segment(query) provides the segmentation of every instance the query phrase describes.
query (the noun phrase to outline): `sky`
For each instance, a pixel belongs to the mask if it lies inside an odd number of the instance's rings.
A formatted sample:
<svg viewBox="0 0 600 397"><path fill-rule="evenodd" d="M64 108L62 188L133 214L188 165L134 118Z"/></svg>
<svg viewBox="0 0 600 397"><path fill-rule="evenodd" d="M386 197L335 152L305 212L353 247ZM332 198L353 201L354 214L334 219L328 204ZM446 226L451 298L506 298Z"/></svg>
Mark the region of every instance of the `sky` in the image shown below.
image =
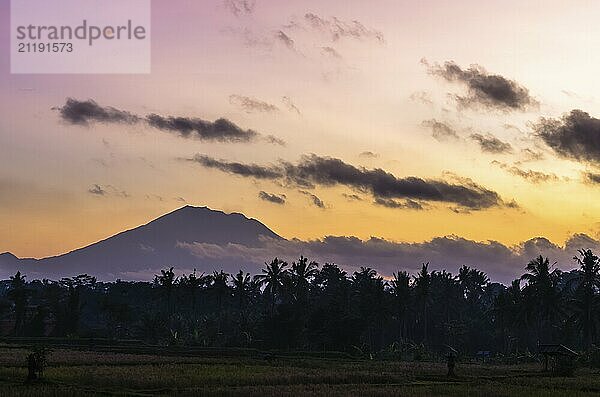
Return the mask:
<svg viewBox="0 0 600 397"><path fill-rule="evenodd" d="M600 57L599 2L589 1L376 1L156 0L152 2L152 62L150 74L112 75L11 75L9 56L0 56L0 252L9 251L20 257L47 257L79 248L188 204L244 214L259 220L284 238L308 241L333 236L375 237L401 244L425 244L443 236L488 244L490 240L519 251L532 238L542 237L561 247L585 234L596 245L600 230L600 111L598 102ZM9 54L9 0L0 0L0 53Z"/></svg>

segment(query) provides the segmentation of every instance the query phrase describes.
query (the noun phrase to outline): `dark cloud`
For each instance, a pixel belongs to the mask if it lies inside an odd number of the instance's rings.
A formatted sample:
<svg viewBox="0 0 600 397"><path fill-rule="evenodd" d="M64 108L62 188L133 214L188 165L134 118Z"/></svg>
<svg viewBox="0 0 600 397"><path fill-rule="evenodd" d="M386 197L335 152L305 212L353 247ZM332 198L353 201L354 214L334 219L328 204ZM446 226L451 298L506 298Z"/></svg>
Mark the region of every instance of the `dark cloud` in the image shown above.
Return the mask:
<svg viewBox="0 0 600 397"><path fill-rule="evenodd" d="M128 112L109 107L102 107L92 100L80 101L69 98L64 106L58 109L63 120L75 125L87 125L92 122L125 124L144 123L154 128L168 132L173 132L184 138L193 138L206 141L229 142L249 142L261 138L268 142L282 145L286 144L281 139L270 136L264 137L250 129L245 130L225 118L218 119L214 122L203 120L199 118L163 116L152 114L145 117L141 117ZM267 106L274 106L268 104L256 102L257 103L245 103L245 106Z"/></svg>
<svg viewBox="0 0 600 397"><path fill-rule="evenodd" d="M591 184L600 184L600 174L596 173L588 172L584 174L585 178L585 181Z"/></svg>
<svg viewBox="0 0 600 397"><path fill-rule="evenodd" d="M154 114L149 114L146 119L149 125L161 130L175 132L184 137L193 137L202 140L211 140L223 142L247 142L257 137L258 133L252 130L243 130L235 124L227 119L221 118L213 122L195 118L179 117L165 117Z"/></svg>
<svg viewBox="0 0 600 397"><path fill-rule="evenodd" d="M321 157L313 154L303 156L297 164L282 161L277 165L262 166L254 164L233 163L214 159L207 156L197 155L193 160L206 167L213 168L233 174L260 179L270 179L305 188L311 188L317 185L322 186L330 186L341 185L353 188L358 191L372 194L375 198L390 199L407 199L449 203L473 210L476 210L505 205L497 193L487 189L467 179L462 179L455 184L440 180L427 180L416 177L398 178L390 173L378 168L373 169L359 168L346 163L339 159L328 157Z"/></svg>
<svg viewBox="0 0 600 397"><path fill-rule="evenodd" d="M128 112L119 110L112 107L102 107L92 100L80 101L70 98L68 98L64 106L58 109L63 120L72 124L87 125L91 122L108 123L118 123L133 124L142 120L137 116Z"/></svg>
<svg viewBox="0 0 600 397"><path fill-rule="evenodd" d="M272 166L267 166L267 167L254 164L244 164L236 162L228 162L221 160L217 160L208 156L202 155L197 155L191 160L207 168L217 169L221 171L245 177L250 177L258 179L268 179L272 180L284 177L283 171L280 168Z"/></svg>
<svg viewBox="0 0 600 397"><path fill-rule="evenodd" d="M428 128L432 131L432 137L437 140L441 142L451 140L458 140L459 137L455 129L443 122L438 121L434 119L422 121L422 126Z"/></svg>
<svg viewBox="0 0 600 397"><path fill-rule="evenodd" d="M356 20L350 21L344 21L335 17L327 18L323 18L313 13L306 13L303 20L312 28L321 32L325 33L330 36L332 41L337 41L342 38L360 39L367 39L372 40L381 44L385 43L385 39L383 33L374 29L368 28L360 22Z"/></svg>
<svg viewBox="0 0 600 397"><path fill-rule="evenodd" d="M390 199L376 198L374 201L375 204L389 208L396 209L406 209L419 210L423 210L423 206L419 203L415 201L411 200L406 200L402 202L396 200Z"/></svg>
<svg viewBox="0 0 600 397"><path fill-rule="evenodd" d="M478 143L482 151L488 153L499 154L508 153L512 152L512 146L508 143L506 143L493 136L489 134L485 135L479 134L473 134L469 137Z"/></svg>
<svg viewBox="0 0 600 397"><path fill-rule="evenodd" d="M323 209L327 208L326 207L323 201L317 196L311 193L306 191L300 190L299 192L302 194L309 196L311 200L311 203L317 207Z"/></svg>
<svg viewBox="0 0 600 397"><path fill-rule="evenodd" d="M255 0L224 0L224 5L231 13L237 17L244 15L248 15L253 13L255 8L255 4L256 4Z"/></svg>
<svg viewBox="0 0 600 397"><path fill-rule="evenodd" d="M229 102L233 105L237 106L243 109L246 113L263 112L269 113L276 112L279 110L277 106L254 98L234 94L229 96Z"/></svg>
<svg viewBox="0 0 600 397"><path fill-rule="evenodd" d="M359 154L359 157L366 158L371 158L369 159L378 158L379 156L378 154L371 151L364 151Z"/></svg>
<svg viewBox="0 0 600 397"><path fill-rule="evenodd" d="M299 115L301 115L301 111L299 109L294 103L288 96L285 96L281 98L283 103L289 111L291 111L295 112Z"/></svg>
<svg viewBox="0 0 600 397"><path fill-rule="evenodd" d="M265 201L267 201L276 204L282 205L286 203L286 196L282 194L283 195L280 195L268 193L264 191L260 191L258 195L259 198Z"/></svg>
<svg viewBox="0 0 600 397"><path fill-rule="evenodd" d="M589 163L600 164L600 119L592 117L586 112L579 110L572 110L570 113L566 114L560 119L549 119L543 118L533 127L535 134L541 138L546 144L562 157Z"/></svg>
<svg viewBox="0 0 600 397"><path fill-rule="evenodd" d="M468 90L468 96L456 96L459 105L467 107L474 106L481 106L506 110L525 110L539 105L538 101L529 94L529 90L516 82L499 75L490 74L482 67L478 65L472 65L467 69L463 69L453 61L445 62L443 66L437 64L431 65L425 60L421 61L427 66L430 74L439 76L450 82L456 82L464 84Z"/></svg>
<svg viewBox="0 0 600 397"><path fill-rule="evenodd" d="M365 240L350 236L329 236L316 240L303 241L295 239L289 240L262 239L261 246L251 247L236 244L222 245L201 243L181 244L180 247L187 250L200 258L234 260L240 263L253 263L260 267L266 258L276 256L285 260L292 260L301 254L320 262L331 262L339 264L348 270L367 265L376 269L386 277L399 270L418 271L421 263L429 262L432 269L444 269L454 273L463 265L474 267L486 272L494 281L509 282L523 274L525 265L533 258L539 255L548 256L552 262L558 262L559 269L572 270L574 263L573 258L579 249L590 249L600 252L600 242L584 234L577 234L570 237L563 246L559 246L544 238L536 237L510 247L496 241L475 241L456 236L437 237L425 242L411 243L396 242L375 237Z"/></svg>
<svg viewBox="0 0 600 397"><path fill-rule="evenodd" d="M497 161L492 161L491 164L496 165L502 169L513 175L517 176L535 184L547 182L552 182L559 181L560 178L556 175L552 173L545 173L537 171L529 170L524 170L520 168L515 165L511 165Z"/></svg>

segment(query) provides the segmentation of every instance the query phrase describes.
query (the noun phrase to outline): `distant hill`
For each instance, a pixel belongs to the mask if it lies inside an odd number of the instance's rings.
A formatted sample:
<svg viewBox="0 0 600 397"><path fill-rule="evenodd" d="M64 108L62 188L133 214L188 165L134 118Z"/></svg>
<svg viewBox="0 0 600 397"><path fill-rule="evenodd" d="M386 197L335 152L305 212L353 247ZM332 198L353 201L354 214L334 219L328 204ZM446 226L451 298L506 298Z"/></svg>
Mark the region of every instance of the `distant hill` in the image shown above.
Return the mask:
<svg viewBox="0 0 600 397"><path fill-rule="evenodd" d="M185 206L139 227L121 233L85 247L62 255L41 259L20 259L9 253L0 254L0 278L6 278L19 270L27 274L28 279L44 277L53 278L69 276L86 273L107 280L112 280L116 278L131 279L148 278L148 270L173 266L180 269L191 269L196 268L201 272L209 272L221 269L232 272L239 270L240 264L233 262L211 263L191 255L189 251L178 246L179 243L208 243L222 246L230 243L253 247L259 246L261 236L273 239L283 239L260 222L238 213L227 214L204 207Z"/></svg>

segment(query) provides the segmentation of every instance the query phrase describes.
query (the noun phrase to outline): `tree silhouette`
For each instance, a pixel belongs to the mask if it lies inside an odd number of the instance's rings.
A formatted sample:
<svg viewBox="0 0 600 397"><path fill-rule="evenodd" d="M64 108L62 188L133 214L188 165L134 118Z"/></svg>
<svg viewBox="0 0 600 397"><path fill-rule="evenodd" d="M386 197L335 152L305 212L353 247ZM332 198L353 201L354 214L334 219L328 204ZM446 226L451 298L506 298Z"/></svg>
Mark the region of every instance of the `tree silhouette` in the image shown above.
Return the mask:
<svg viewBox="0 0 600 397"><path fill-rule="evenodd" d="M558 288L558 283L560 276L560 271L551 266L548 258L544 258L540 255L535 259L529 262L526 267L527 272L520 278L528 283L524 291L526 299L528 303L529 314L536 324L538 342L550 342L554 333L551 325L553 320L560 316L562 311L561 302L561 293Z"/></svg>
<svg viewBox="0 0 600 397"><path fill-rule="evenodd" d="M14 331L13 332L15 336L21 335L24 326L27 304L29 296L29 292L27 288L27 284L25 280L25 276L18 271L15 275L10 277L10 288L7 295L8 299L12 301L14 305L15 319Z"/></svg>
<svg viewBox="0 0 600 397"><path fill-rule="evenodd" d="M270 313L271 317L274 316L277 297L283 292L284 283L289 274L288 270L286 269L288 265L287 263L275 257L271 263L265 263L265 267L262 271L262 274L255 276L260 285L265 287L265 292L269 295L270 307Z"/></svg>
<svg viewBox="0 0 600 397"><path fill-rule="evenodd" d="M573 317L583 333L583 338L584 344L588 349L593 341L593 336L598 332L598 315L599 303L597 293L600 286L600 259L589 250L578 250L580 257L574 257L580 268L580 272L574 279L578 284L575 293Z"/></svg>
<svg viewBox="0 0 600 397"><path fill-rule="evenodd" d="M390 285L391 291L394 297L395 307L395 311L398 323L398 329L397 331L399 339L403 339L407 334L406 323L407 317L411 304L411 296L410 277L407 271L399 271L394 273Z"/></svg>
<svg viewBox="0 0 600 397"><path fill-rule="evenodd" d="M172 319L174 309L173 304L174 306L173 300L174 290L177 280L174 272L174 268L172 266L167 270L161 270L161 275L155 275L154 284L158 286L161 291L162 291L166 297L167 311L169 319Z"/></svg>
<svg viewBox="0 0 600 397"><path fill-rule="evenodd" d="M431 275L428 270L429 263L423 263L421 269L415 277L414 275L414 282L415 294L417 302L420 307L420 315L421 313L420 321L422 332L422 341L426 344L428 340L428 310L431 303Z"/></svg>

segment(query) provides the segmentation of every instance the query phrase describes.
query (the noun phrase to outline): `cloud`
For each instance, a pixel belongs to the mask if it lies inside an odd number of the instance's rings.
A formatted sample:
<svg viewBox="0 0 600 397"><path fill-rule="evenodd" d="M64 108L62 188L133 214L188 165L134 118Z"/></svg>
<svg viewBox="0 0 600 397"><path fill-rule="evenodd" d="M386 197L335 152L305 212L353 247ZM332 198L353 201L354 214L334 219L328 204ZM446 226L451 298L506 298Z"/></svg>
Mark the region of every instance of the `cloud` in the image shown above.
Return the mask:
<svg viewBox="0 0 600 397"><path fill-rule="evenodd" d="M103 196L107 194L105 190L99 185L98 184L94 184L89 190L88 188L88 193L95 195Z"/></svg>
<svg viewBox="0 0 600 397"><path fill-rule="evenodd" d="M276 112L279 110L277 106L257 99L245 96L235 95L229 95L229 102L233 105L237 106L243 109L246 113L263 112L269 113Z"/></svg>
<svg viewBox="0 0 600 397"><path fill-rule="evenodd" d="M286 203L286 196L284 195L271 194L264 191L260 191L258 195L259 198L265 201L267 201L276 204L282 205Z"/></svg>
<svg viewBox="0 0 600 397"><path fill-rule="evenodd" d="M244 164L236 162L229 162L215 159L205 155L196 155L191 160L207 168L217 169L224 172L237 175L259 179L265 179L272 180L284 177L284 172L277 167L271 166L262 166L254 164Z"/></svg>
<svg viewBox="0 0 600 397"><path fill-rule="evenodd" d="M459 137L455 129L443 122L440 122L435 119L430 119L422 122L422 126L431 129L433 138L441 142L451 140L458 140Z"/></svg>
<svg viewBox="0 0 600 397"><path fill-rule="evenodd" d="M255 8L256 3L255 0L224 0L224 5L231 13L237 17L244 15L249 15L253 13Z"/></svg>
<svg viewBox="0 0 600 397"><path fill-rule="evenodd" d="M531 150L533 149L526 148L521 151L521 152L523 156L523 160L521 161L540 161L544 159L544 155L542 152Z"/></svg>
<svg viewBox="0 0 600 397"><path fill-rule="evenodd" d="M149 114L146 119L149 125L161 130L175 132L184 138L193 137L202 140L212 140L222 142L247 142L252 140L258 136L258 133L252 130L243 130L235 124L227 119L221 118L213 122L195 118L179 117L165 117L155 114Z"/></svg>
<svg viewBox="0 0 600 397"><path fill-rule="evenodd" d="M405 200L404 202L400 202L396 200L390 199L376 198L374 201L375 204L389 208L396 209L406 209L419 210L423 210L423 206L419 203L415 201L411 200Z"/></svg>
<svg viewBox="0 0 600 397"><path fill-rule="evenodd" d="M558 176L552 173L547 174L542 172L530 170L524 170L519 168L515 165L509 165L495 160L490 163L496 165L502 169L506 170L510 174L520 177L530 182L535 184L549 182L554 182L560 180Z"/></svg>
<svg viewBox="0 0 600 397"><path fill-rule="evenodd" d="M374 198L391 199L405 199L449 203L472 210L476 210L506 205L496 192L487 189L466 178L462 178L456 183L451 183L441 180L424 179L416 177L399 178L379 168L372 169L358 168L339 159L311 154L303 156L297 164L281 161L277 164L264 166L253 164L244 164L219 160L203 155L197 155L192 160L208 168L213 168L232 174L260 179L269 179L304 188L312 188L317 185L327 187L343 185L364 193L370 193Z"/></svg>
<svg viewBox="0 0 600 397"><path fill-rule="evenodd" d="M572 110L570 113L566 114L560 119L549 119L543 118L533 126L534 132L540 138L561 157L588 163L600 164L600 119L592 117L586 112L579 110Z"/></svg>
<svg viewBox="0 0 600 397"><path fill-rule="evenodd" d="M280 42L284 44L287 48L295 52L296 51L295 44L294 40L284 32L282 30L278 30L275 34L275 38Z"/></svg>
<svg viewBox="0 0 600 397"><path fill-rule="evenodd" d="M335 17L327 18L323 18L313 13L306 13L304 17L304 22L313 29L324 33L330 36L331 40L335 42L343 38L347 38L360 40L365 39L371 40L381 44L385 43L385 39L383 33L377 30L367 27L357 20L349 21L344 21Z"/></svg>
<svg viewBox="0 0 600 397"><path fill-rule="evenodd" d="M518 110L526 110L530 108L538 108L539 102L529 94L529 90L513 80L508 79L500 75L490 74L482 67L478 65L472 65L467 69L463 69L453 61L445 62L443 66L436 64L430 65L425 59L421 62L426 65L430 74L444 78L447 82L455 82L460 83L466 86L468 90L468 96L454 96L460 106L466 107L479 106L490 108L495 108L507 111Z"/></svg>
<svg viewBox="0 0 600 397"><path fill-rule="evenodd" d="M289 111L295 112L299 115L301 115L301 111L299 109L294 103L288 96L283 96L282 99L283 104L284 104Z"/></svg>
<svg viewBox="0 0 600 397"><path fill-rule="evenodd" d="M424 91L420 91L418 92L412 93L409 97L410 100L414 102L419 102L426 105L430 105L434 104L429 93Z"/></svg>
<svg viewBox="0 0 600 397"><path fill-rule="evenodd" d="M88 193L98 196L107 196L111 195L123 198L126 198L130 196L127 192L119 189L111 185L104 185L94 184L88 189Z"/></svg>
<svg viewBox="0 0 600 397"><path fill-rule="evenodd" d="M594 184L600 184L600 174L596 173L588 172L584 174L585 180L587 183Z"/></svg>
<svg viewBox="0 0 600 397"><path fill-rule="evenodd" d="M299 192L310 197L312 204L319 208L323 209L327 208L326 207L323 201L317 196L309 192L302 190L299 191Z"/></svg>
<svg viewBox="0 0 600 397"><path fill-rule="evenodd" d="M346 198L349 201L363 201L363 199L359 196L355 194L351 194L343 193L342 196Z"/></svg>
<svg viewBox="0 0 600 397"><path fill-rule="evenodd" d="M338 60L342 58L342 57L339 53L335 48L328 46L326 46L321 48L322 52L322 54L328 57L330 57Z"/></svg>
<svg viewBox="0 0 600 397"><path fill-rule="evenodd" d="M276 144L285 144L281 139L270 136L263 137L258 133L250 129L243 129L228 119L220 118L212 122L197 118L165 116L154 114L141 117L128 112L109 107L102 107L92 100L80 101L68 97L65 106L58 109L63 120L76 125L88 125L93 122L106 123L126 124L145 123L154 128L167 132L176 133L183 138L192 138L207 141L226 142L230 143L249 142L259 139Z"/></svg>
<svg viewBox="0 0 600 397"><path fill-rule="evenodd" d="M140 121L139 117L128 112L119 110L112 107L103 107L99 105L94 101L90 99L85 101L78 101L69 97L64 106L58 109L63 120L73 124L88 126L89 122L110 123L116 123L133 124Z"/></svg>
<svg viewBox="0 0 600 397"><path fill-rule="evenodd" d="M290 240L279 240L263 238L258 246L253 247L237 244L220 245L201 243L193 243L179 244L180 248L187 250L199 258L211 260L226 259L255 264L260 267L267 258L276 256L285 260L295 260L300 254L322 263L327 262L336 263L349 270L363 266L373 267L386 277L399 270L418 271L421 263L429 262L432 269L444 269L454 273L463 265L474 267L486 272L494 281L509 282L523 274L525 265L533 258L539 255L547 256L553 262L557 261L560 268L570 271L575 265L573 258L579 249L590 249L600 252L600 242L584 234L575 234L568 239L562 247L542 237L533 238L510 247L496 241L475 241L452 235L415 243L397 242L375 237L365 240L350 236L328 236L321 239L305 241L296 239Z"/></svg>
<svg viewBox="0 0 600 397"><path fill-rule="evenodd" d="M378 154L371 151L364 151L359 154L359 157L363 158L367 158L371 159L378 158L379 156Z"/></svg>
<svg viewBox="0 0 600 397"><path fill-rule="evenodd" d="M506 143L493 136L489 134L485 135L479 134L473 134L469 137L480 145L480 147L483 152L498 154L508 153L512 152L512 146L508 143Z"/></svg>

